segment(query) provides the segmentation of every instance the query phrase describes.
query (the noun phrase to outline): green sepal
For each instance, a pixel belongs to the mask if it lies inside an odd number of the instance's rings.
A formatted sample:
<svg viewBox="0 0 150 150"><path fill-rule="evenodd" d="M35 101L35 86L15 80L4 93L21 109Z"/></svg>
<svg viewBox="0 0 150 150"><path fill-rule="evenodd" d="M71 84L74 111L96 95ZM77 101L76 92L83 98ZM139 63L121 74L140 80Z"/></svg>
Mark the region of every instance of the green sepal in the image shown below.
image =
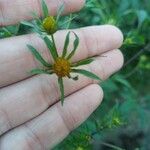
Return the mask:
<svg viewBox="0 0 150 150"><path fill-rule="evenodd" d="M51 64L47 63L38 51L32 46L31 45L27 45L28 48L38 61L46 67L51 67Z"/></svg>
<svg viewBox="0 0 150 150"><path fill-rule="evenodd" d="M69 19L67 19L64 23L60 24L60 28L62 28L69 29L71 21L75 19L78 15L72 17L72 15L71 13ZM66 24L67 24L66 27L62 27Z"/></svg>
<svg viewBox="0 0 150 150"><path fill-rule="evenodd" d="M67 24L65 29L69 29L71 24L71 22L73 19L72 18L72 14L70 14Z"/></svg>
<svg viewBox="0 0 150 150"><path fill-rule="evenodd" d="M79 38L76 33L73 32L75 36L74 45L74 47L72 51L67 58L68 60L72 58L72 57L75 53L78 47L79 43Z"/></svg>
<svg viewBox="0 0 150 150"><path fill-rule="evenodd" d="M32 13L33 18L37 23L38 25L42 25L42 20L41 20L36 12L32 12L31 15Z"/></svg>
<svg viewBox="0 0 150 150"><path fill-rule="evenodd" d="M46 3L45 0L42 0L42 10L44 18L45 18L49 16L49 11Z"/></svg>
<svg viewBox="0 0 150 150"><path fill-rule="evenodd" d="M79 61L78 62L71 65L72 67L76 67L84 65L87 65L93 62L95 60L92 58L89 58Z"/></svg>
<svg viewBox="0 0 150 150"><path fill-rule="evenodd" d="M64 4L62 4L59 8L57 13L56 22L58 23L59 20L61 15L64 10Z"/></svg>
<svg viewBox="0 0 150 150"><path fill-rule="evenodd" d="M31 75L45 74L49 74L49 75L53 73L52 71L49 71L37 68L38 69L34 69L30 71Z"/></svg>
<svg viewBox="0 0 150 150"><path fill-rule="evenodd" d="M78 69L72 69L71 71L75 73L78 73L83 75L92 79L101 81L101 79L96 75L91 72L87 71L88 70Z"/></svg>
<svg viewBox="0 0 150 150"><path fill-rule="evenodd" d="M63 80L60 76L58 79L59 89L60 87L61 99L60 97L61 101L62 107L64 103L65 94L64 96L64 87Z"/></svg>
<svg viewBox="0 0 150 150"><path fill-rule="evenodd" d="M29 27L34 28L34 26L31 22L25 21L21 21L21 24Z"/></svg>
<svg viewBox="0 0 150 150"><path fill-rule="evenodd" d="M69 40L70 34L72 32L69 31L66 36L65 42L63 50L62 56L64 59L67 53L67 51L69 44L69 42L70 38Z"/></svg>
<svg viewBox="0 0 150 150"><path fill-rule="evenodd" d="M49 50L51 55L52 55L52 56L55 61L58 57L58 54L55 46L53 42L46 36L45 35L44 40Z"/></svg>

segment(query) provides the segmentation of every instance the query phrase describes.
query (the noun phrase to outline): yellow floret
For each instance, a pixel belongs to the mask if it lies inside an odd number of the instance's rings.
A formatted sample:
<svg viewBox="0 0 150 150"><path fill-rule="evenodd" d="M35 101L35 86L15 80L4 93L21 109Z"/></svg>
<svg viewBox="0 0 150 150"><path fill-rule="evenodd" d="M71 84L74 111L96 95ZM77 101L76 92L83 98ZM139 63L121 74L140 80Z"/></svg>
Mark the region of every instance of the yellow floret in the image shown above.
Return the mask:
<svg viewBox="0 0 150 150"><path fill-rule="evenodd" d="M69 61L63 58L57 58L53 66L53 70L55 74L56 73L58 77L62 77L69 76L71 69L71 65Z"/></svg>

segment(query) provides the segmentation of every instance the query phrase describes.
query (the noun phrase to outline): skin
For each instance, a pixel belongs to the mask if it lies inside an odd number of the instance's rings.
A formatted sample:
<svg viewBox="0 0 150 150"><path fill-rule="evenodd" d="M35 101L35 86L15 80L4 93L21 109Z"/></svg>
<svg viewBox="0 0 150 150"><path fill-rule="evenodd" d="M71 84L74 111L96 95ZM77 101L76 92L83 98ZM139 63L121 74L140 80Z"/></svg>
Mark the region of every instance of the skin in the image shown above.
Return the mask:
<svg viewBox="0 0 150 150"><path fill-rule="evenodd" d="M50 76L44 75L31 76L27 73L32 69L38 67L39 65L27 48L25 44L30 44L37 48L50 63L52 60L49 56L45 45L41 39L34 34L20 36L3 39L0 40L0 150L8 150L12 149L19 150L47 150L53 147L61 141L74 129L87 119L92 112L99 106L103 98L103 90L92 80L83 76L79 76L79 81L65 80L65 94L66 96L63 108L59 100L60 96L59 90L57 84L57 79L55 75ZM89 65L82 67L98 75L104 80L121 68L123 64L123 55L118 48L122 45L123 37L121 31L115 27L110 25L104 25L102 26L94 26L74 30L80 39L80 44L76 54L74 55L73 62L92 56L96 56L95 61ZM17 23L22 20L31 18L30 11L36 11L40 16L41 12L39 0L0 0L0 26L4 26ZM55 15L61 1L65 2L65 14L72 12L79 11L84 5L84 0L78 0L78 4L75 0L46 0L47 4L51 11L51 14ZM63 30L64 31L58 31L55 35L58 51L61 52L67 31ZM70 45L70 51L72 46Z"/></svg>

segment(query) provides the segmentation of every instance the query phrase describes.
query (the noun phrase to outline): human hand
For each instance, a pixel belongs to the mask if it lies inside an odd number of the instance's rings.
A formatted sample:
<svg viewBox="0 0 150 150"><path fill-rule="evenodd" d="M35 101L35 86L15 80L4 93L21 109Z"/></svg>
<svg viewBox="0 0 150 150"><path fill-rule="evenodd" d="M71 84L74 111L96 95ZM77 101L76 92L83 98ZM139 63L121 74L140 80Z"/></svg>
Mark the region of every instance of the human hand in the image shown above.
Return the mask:
<svg viewBox="0 0 150 150"><path fill-rule="evenodd" d="M80 76L78 81L65 80L65 94L66 96L63 108L59 100L60 96L59 90L57 84L57 80L55 75L50 76L46 75L30 76L27 72L34 68L38 67L39 64L35 61L33 56L27 48L26 44L30 44L40 50L44 57L51 61L51 59L47 53L46 47L43 41L34 34L29 34L0 40L0 136L0 150L8 150L12 149L17 150L45 150L51 148L67 136L71 131L82 123L97 107L100 103L103 97L103 90L90 79L83 76ZM101 26L96 26L83 28L74 30L80 38L80 45L73 59L74 62L88 57L96 56L95 61L89 65L83 67L90 70L101 77L104 81L106 79L115 72L119 70L123 64L123 57L121 53L118 49L121 45L123 40L122 34L116 27L108 25ZM0 25L3 26L16 23L24 19L30 19L30 11L38 11L40 16L40 4L38 0L21 0L23 1L15 0L0 0ZM78 0L78 3L74 0L62 0L65 4L65 13L73 12L79 10L84 4L84 0ZM62 49L67 31L58 31L55 35L57 46L59 53ZM47 4L48 4L52 14L54 15L59 6L59 0L47 0ZM101 55L105 56L107 57L101 57Z"/></svg>

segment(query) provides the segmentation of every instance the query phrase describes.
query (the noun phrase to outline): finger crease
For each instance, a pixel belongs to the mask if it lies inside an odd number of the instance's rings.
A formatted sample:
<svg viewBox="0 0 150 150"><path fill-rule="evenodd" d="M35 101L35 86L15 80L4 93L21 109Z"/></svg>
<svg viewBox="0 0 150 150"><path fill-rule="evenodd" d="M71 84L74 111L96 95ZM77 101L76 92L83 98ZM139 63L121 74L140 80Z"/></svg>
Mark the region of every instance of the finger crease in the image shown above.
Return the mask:
<svg viewBox="0 0 150 150"><path fill-rule="evenodd" d="M86 57L90 57L90 50L88 45L87 38L85 34L84 30L81 29L80 32L81 30L81 34L83 38L83 43L85 43L85 47L86 51L87 52Z"/></svg>
<svg viewBox="0 0 150 150"><path fill-rule="evenodd" d="M37 4L37 8L35 8L39 10L40 11L36 11L39 12L40 15L42 15L41 4L41 0L37 0L36 2ZM34 4L34 1L33 2Z"/></svg>
<svg viewBox="0 0 150 150"><path fill-rule="evenodd" d="M44 150L45 149L44 146L41 141L37 134L32 130L33 129L28 126L30 125L24 124L24 126L29 136L31 136L30 134L32 134L32 136L33 140L40 145L41 149ZM32 146L31 145L31 147L32 147Z"/></svg>
<svg viewBox="0 0 150 150"><path fill-rule="evenodd" d="M4 19L5 17L4 16L2 4L1 3L3 2L0 2L0 26L4 26Z"/></svg>
<svg viewBox="0 0 150 150"><path fill-rule="evenodd" d="M57 111L63 122L63 123L68 131L70 133L72 130L67 123L63 115L62 116L62 112L60 108L59 109L59 105L55 105L57 106Z"/></svg>
<svg viewBox="0 0 150 150"><path fill-rule="evenodd" d="M41 91L41 93L45 102L47 106L48 109L49 105L48 99L45 93L45 89L44 91L42 84L41 83L42 80L38 80L41 82L39 82L39 86Z"/></svg>
<svg viewBox="0 0 150 150"><path fill-rule="evenodd" d="M5 117L9 127L8 126L8 130L13 128L14 127L11 122L9 118L8 113L2 108L1 107L1 111L4 115L4 117Z"/></svg>

